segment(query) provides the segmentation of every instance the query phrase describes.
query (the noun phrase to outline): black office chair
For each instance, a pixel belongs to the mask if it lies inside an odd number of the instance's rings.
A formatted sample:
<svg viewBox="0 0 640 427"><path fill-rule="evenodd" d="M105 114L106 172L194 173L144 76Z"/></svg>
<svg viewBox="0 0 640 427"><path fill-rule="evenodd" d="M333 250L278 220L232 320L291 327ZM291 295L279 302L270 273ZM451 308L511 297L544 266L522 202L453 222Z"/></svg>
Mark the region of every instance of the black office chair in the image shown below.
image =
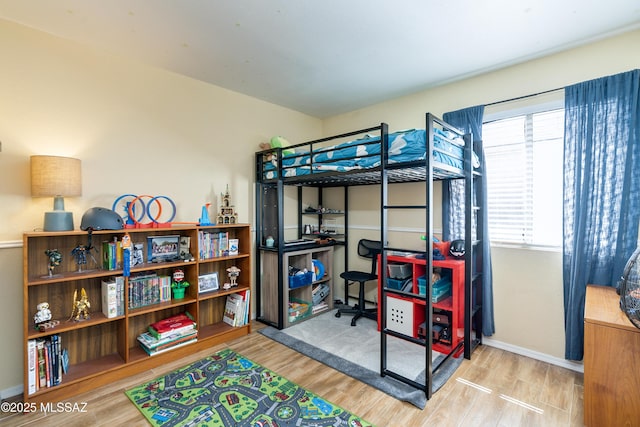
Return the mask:
<svg viewBox="0 0 640 427"><path fill-rule="evenodd" d="M371 272L355 271L347 271L340 274L340 277L346 280L348 285L355 283L359 283L359 288L358 303L352 308L344 308L340 309L336 312L335 316L339 318L342 314L354 314L351 322L351 326L356 326L356 321L361 317L366 317L372 319L377 320L377 308L365 308L365 303L364 299L365 293L365 284L366 282L378 279L377 270L377 260L382 248L381 242L365 239L361 239L358 243L358 255L365 258L370 258L372 261Z"/></svg>

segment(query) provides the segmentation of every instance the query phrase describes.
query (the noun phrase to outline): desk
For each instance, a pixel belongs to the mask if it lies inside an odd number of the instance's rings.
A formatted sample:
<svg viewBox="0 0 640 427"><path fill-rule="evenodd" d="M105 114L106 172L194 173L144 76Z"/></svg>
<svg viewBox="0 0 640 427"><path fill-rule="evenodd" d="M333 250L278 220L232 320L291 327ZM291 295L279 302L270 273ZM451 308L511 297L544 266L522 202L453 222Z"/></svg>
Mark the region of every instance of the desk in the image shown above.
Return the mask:
<svg viewBox="0 0 640 427"><path fill-rule="evenodd" d="M640 330L633 325L619 306L619 296L614 288L608 287L589 285L586 292L584 327L584 422L587 427L614 426L640 426Z"/></svg>

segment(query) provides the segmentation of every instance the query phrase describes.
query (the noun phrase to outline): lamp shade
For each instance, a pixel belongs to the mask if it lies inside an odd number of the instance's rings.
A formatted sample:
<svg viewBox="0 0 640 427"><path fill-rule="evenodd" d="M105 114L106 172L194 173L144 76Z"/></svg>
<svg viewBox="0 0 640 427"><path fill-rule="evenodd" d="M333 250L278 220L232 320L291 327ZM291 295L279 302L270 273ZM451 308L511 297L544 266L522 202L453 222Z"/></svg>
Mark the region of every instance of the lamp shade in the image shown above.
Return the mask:
<svg viewBox="0 0 640 427"><path fill-rule="evenodd" d="M81 166L81 161L78 159L65 157L53 156L36 155L31 157L31 196L36 197L67 196L73 197L82 195Z"/></svg>
<svg viewBox="0 0 640 427"><path fill-rule="evenodd" d="M65 157L36 155L31 157L31 193L33 197L54 197L54 210L50 212L45 212L43 231L70 231L74 229L72 213L64 211L64 196L81 196L81 161L78 159Z"/></svg>

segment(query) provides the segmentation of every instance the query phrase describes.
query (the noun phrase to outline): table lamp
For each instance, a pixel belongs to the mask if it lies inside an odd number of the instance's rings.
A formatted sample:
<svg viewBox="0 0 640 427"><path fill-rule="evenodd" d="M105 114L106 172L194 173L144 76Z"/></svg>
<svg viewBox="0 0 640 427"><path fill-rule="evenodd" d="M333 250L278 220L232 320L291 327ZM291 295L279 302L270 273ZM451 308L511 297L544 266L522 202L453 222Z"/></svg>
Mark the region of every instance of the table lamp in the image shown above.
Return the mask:
<svg viewBox="0 0 640 427"><path fill-rule="evenodd" d="M43 231L69 231L74 230L73 217L72 213L64 211L64 196L72 197L81 195L81 163L79 159L55 156L36 155L31 157L31 196L36 197L54 197L54 204L53 211L45 213Z"/></svg>

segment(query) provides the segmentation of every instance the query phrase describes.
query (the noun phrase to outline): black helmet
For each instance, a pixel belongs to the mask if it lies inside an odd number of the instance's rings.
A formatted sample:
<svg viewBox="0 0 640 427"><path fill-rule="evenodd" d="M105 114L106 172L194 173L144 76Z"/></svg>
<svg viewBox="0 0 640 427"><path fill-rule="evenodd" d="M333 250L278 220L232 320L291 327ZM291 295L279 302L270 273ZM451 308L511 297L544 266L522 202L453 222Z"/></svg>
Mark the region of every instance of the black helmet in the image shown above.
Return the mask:
<svg viewBox="0 0 640 427"><path fill-rule="evenodd" d="M124 229L123 219L114 211L109 209L98 207L94 207L86 211L82 217L80 228L83 230L111 230Z"/></svg>
<svg viewBox="0 0 640 427"><path fill-rule="evenodd" d="M465 253L465 241L463 240L455 240L451 242L449 253L455 258L460 258L464 257Z"/></svg>

